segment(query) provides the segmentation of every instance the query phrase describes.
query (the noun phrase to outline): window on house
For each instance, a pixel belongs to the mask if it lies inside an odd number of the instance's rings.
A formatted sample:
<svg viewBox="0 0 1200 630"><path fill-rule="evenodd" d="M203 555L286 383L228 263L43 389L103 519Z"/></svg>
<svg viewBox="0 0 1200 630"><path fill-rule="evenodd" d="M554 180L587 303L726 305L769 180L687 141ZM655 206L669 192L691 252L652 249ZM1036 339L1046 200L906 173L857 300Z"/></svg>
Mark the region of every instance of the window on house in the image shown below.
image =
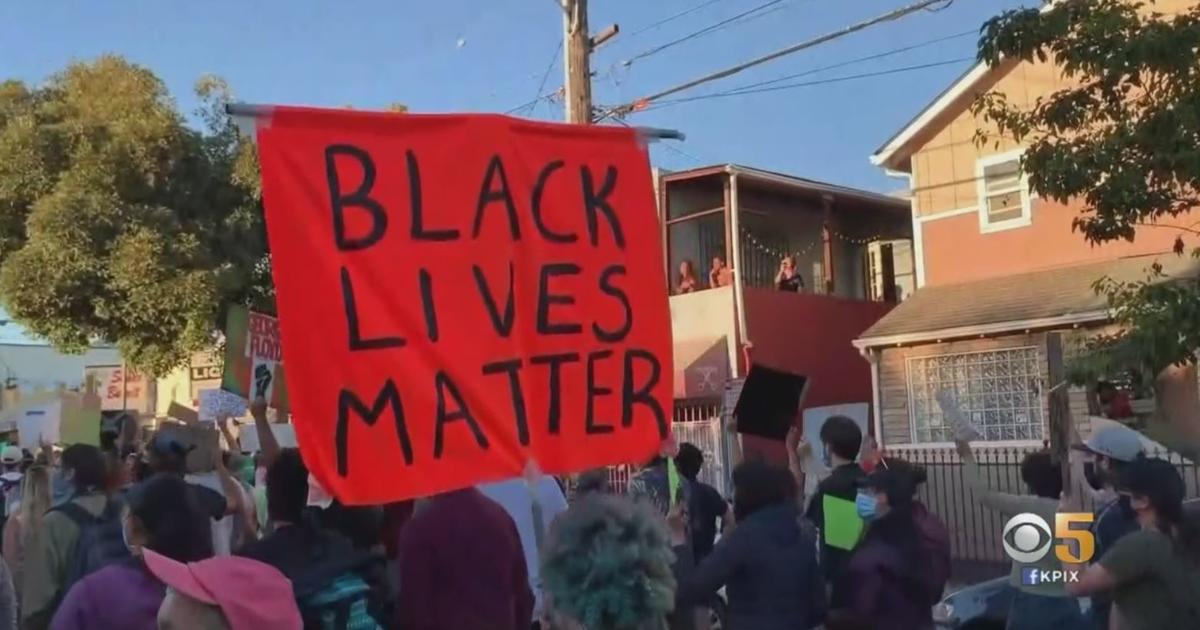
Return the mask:
<svg viewBox="0 0 1200 630"><path fill-rule="evenodd" d="M910 358L907 363L908 396L914 443L947 442L953 439L953 429L943 416L936 399L937 393L944 389L953 393L963 411L982 435L982 439L990 441L1013 440L1042 440L1044 435L1041 395L1041 360L1037 347L1024 347L994 351L950 354Z"/></svg>
<svg viewBox="0 0 1200 630"><path fill-rule="evenodd" d="M1025 180L1020 170L1019 156L1005 157L983 162L980 167L980 200L981 222L984 227L1005 227L1021 225L1027 223L1030 217L1030 202Z"/></svg>

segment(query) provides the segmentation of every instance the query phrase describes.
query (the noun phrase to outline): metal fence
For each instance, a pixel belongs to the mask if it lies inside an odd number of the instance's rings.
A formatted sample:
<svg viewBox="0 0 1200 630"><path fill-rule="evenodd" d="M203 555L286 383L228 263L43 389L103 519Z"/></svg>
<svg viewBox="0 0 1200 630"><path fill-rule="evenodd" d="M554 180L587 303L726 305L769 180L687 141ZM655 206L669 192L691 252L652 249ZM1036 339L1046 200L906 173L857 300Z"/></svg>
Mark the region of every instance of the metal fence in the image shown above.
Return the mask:
<svg viewBox="0 0 1200 630"><path fill-rule="evenodd" d="M985 507L965 481L962 462L952 447L935 448L888 449L887 456L899 458L924 467L929 480L918 492L921 501L944 521L950 534L956 581L971 582L1005 573L1010 565L1001 545L1003 526L1008 517ZM1028 493L1020 475L1020 464L1024 457L1037 449L1032 447L980 447L972 450L990 490L1020 494ZM1171 452L1162 451L1148 454L1174 463L1187 485L1189 497L1200 497L1200 466Z"/></svg>
<svg viewBox="0 0 1200 630"><path fill-rule="evenodd" d="M680 400L675 403L673 417L673 430L678 443L689 442L697 446L704 454L705 462L698 479L726 494L729 464L721 424L721 400L700 399L702 400ZM628 487L630 477L636 470L635 466L622 465L609 467L609 482L613 492L624 493Z"/></svg>

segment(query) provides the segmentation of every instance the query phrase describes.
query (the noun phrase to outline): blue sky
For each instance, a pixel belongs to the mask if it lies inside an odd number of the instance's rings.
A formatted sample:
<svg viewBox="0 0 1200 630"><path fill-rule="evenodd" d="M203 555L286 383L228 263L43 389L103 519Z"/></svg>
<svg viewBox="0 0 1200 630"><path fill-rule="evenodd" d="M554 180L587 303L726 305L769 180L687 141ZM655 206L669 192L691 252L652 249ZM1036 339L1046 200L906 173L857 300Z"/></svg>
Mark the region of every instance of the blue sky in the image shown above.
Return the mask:
<svg viewBox="0 0 1200 630"><path fill-rule="evenodd" d="M253 102L370 107L401 101L415 111L505 111L534 99L544 75L546 93L562 85L561 63L548 69L561 36L561 15L553 0L343 0L208 0L201 2L150 0L95 1L0 2L0 76L37 83L69 62L113 51L149 67L162 77L185 111L195 108L190 86L205 72L226 77L240 99ZM902 186L869 164L866 157L968 66L966 61L927 69L730 98L700 100L633 115L630 123L676 128L689 135L686 142L652 150L656 164L672 170L728 161L885 192ZM623 66L621 61L767 2L759 0L591 0L592 31L616 21L624 32L594 55L596 104L616 104L908 4L912 0L780 0L761 15ZM937 14L924 12L797 54L681 95L705 94L817 68L973 30L994 13L1037 0L958 0ZM819 80L971 57L976 39L972 34L901 54L809 75L796 81ZM537 118L562 119L561 105L543 99L528 113ZM686 16L646 31L653 23L698 5L707 5Z"/></svg>

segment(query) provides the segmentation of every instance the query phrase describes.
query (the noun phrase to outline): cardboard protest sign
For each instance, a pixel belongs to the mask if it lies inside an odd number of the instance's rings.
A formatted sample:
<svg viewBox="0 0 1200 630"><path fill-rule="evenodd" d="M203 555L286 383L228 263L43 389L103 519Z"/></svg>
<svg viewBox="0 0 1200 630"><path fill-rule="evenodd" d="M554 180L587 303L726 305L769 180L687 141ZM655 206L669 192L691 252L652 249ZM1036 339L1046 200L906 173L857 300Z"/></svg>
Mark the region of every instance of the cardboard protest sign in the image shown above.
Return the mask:
<svg viewBox="0 0 1200 630"><path fill-rule="evenodd" d="M202 473L214 470L221 452L219 432L211 425L193 424L184 424L172 422L164 422L157 428L157 434L167 434L187 450L187 473Z"/></svg>
<svg viewBox="0 0 1200 630"><path fill-rule="evenodd" d="M186 407L176 402L171 402L167 411L167 416L187 425L199 424L200 420L199 414L196 410Z"/></svg>
<svg viewBox="0 0 1200 630"><path fill-rule="evenodd" d="M63 397L62 402L60 437L64 445L80 444L100 445L101 424L102 412L101 407L102 401L96 390L98 384L93 377L87 376L83 394L71 394Z"/></svg>
<svg viewBox="0 0 1200 630"><path fill-rule="evenodd" d="M261 440L256 425L247 425L242 427L238 437L242 451L250 453L261 451ZM298 448L295 431L293 425L276 423L270 425L277 442L281 448Z"/></svg>
<svg viewBox="0 0 1200 630"><path fill-rule="evenodd" d="M265 205L290 398L298 440L308 466L323 487L348 504L389 502L520 475L530 457L551 475L649 459L669 432L671 404L671 337L661 240L647 155L634 129L550 124L490 115L397 115L347 111L278 108L257 126Z"/></svg>
<svg viewBox="0 0 1200 630"><path fill-rule="evenodd" d="M56 444L60 442L61 409L62 405L61 399L25 407L17 420L19 446L34 452L42 443L51 444Z"/></svg>
<svg viewBox="0 0 1200 630"><path fill-rule="evenodd" d="M262 397L274 408L286 407L288 398L283 362L279 324L275 317L250 311L243 306L231 306L228 310L226 332L226 351L221 388L248 401Z"/></svg>

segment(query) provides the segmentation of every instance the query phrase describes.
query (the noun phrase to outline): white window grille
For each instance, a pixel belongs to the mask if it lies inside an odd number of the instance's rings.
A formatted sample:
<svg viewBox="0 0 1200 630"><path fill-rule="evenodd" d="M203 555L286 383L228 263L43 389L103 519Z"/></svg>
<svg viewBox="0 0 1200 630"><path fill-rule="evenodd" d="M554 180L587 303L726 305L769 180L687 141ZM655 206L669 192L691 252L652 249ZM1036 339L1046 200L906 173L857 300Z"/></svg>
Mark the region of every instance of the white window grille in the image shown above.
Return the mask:
<svg viewBox="0 0 1200 630"><path fill-rule="evenodd" d="M1021 171L1020 164L1020 151L994 156L990 156L979 161L977 168L980 218L981 229L985 231L994 231L1029 225L1031 221L1031 200L1026 179Z"/></svg>
<svg viewBox="0 0 1200 630"><path fill-rule="evenodd" d="M907 360L908 396L914 443L947 442L953 439L953 429L943 416L936 399L937 392L944 389L952 393L963 411L982 435L982 439L990 441L1040 440L1044 437L1041 392L1041 359L1037 347L1022 347L1002 350L914 357Z"/></svg>

